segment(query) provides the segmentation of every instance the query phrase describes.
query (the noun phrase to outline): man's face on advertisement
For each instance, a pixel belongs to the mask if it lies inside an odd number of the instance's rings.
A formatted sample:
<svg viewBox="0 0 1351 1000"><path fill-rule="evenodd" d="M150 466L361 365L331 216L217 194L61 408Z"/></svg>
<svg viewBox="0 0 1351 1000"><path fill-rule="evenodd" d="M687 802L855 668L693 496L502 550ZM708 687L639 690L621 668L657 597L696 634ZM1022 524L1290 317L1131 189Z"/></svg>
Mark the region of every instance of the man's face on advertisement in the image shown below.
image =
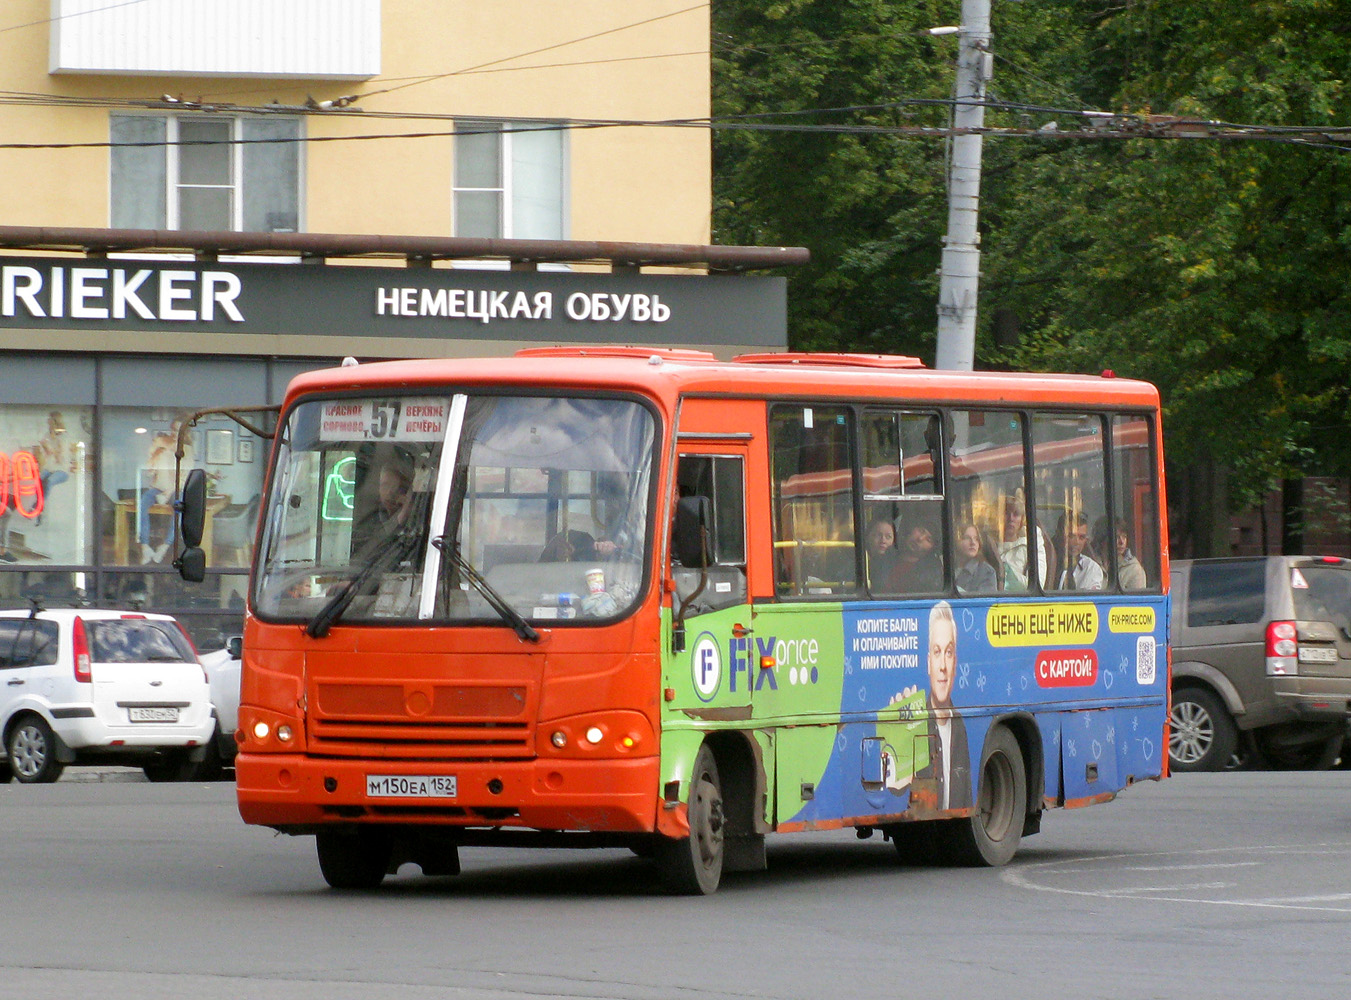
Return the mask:
<svg viewBox="0 0 1351 1000"><path fill-rule="evenodd" d="M938 618L930 628L928 666L932 704L936 706L948 706L950 701L956 662L955 628L952 622L944 618Z"/></svg>

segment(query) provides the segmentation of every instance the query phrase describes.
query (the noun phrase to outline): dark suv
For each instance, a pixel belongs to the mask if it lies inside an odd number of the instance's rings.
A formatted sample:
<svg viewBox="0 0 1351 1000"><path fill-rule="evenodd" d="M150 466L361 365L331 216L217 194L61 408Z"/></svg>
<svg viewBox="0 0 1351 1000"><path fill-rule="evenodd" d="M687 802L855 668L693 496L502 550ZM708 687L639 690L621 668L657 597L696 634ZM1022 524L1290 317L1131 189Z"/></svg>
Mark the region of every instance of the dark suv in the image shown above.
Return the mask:
<svg viewBox="0 0 1351 1000"><path fill-rule="evenodd" d="M1169 748L1172 771L1220 770L1238 753L1248 753L1274 767L1315 768L1332 766L1341 752L1351 694L1351 561L1337 557L1270 556L1172 562L1172 701Z"/></svg>

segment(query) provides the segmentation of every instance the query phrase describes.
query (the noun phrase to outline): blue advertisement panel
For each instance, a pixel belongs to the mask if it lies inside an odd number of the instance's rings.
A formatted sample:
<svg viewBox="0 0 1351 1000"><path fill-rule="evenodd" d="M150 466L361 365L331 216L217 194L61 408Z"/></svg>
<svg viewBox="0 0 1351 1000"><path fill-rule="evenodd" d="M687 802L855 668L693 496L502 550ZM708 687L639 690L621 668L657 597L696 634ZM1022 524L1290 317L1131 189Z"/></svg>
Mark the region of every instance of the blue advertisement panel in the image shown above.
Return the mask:
<svg viewBox="0 0 1351 1000"><path fill-rule="evenodd" d="M861 817L884 817L905 812L920 816L969 807L975 800L982 746L992 721L1016 713L1032 719L1041 736L1046 796L1066 802L1110 795L1135 780L1161 775L1166 707L1166 599L1084 594L1066 600L980 601L845 604L842 610L843 666L840 718L830 756L810 795L792 815L781 811L780 822L806 824Z"/></svg>

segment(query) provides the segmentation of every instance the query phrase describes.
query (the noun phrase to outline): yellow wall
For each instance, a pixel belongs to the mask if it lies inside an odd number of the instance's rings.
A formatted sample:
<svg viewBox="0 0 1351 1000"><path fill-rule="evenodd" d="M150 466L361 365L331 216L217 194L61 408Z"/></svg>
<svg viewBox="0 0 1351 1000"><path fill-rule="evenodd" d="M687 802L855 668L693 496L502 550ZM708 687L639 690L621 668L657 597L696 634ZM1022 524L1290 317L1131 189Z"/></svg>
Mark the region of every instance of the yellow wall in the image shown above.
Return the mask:
<svg viewBox="0 0 1351 1000"><path fill-rule="evenodd" d="M7 0L0 8L0 91L68 98L155 102L162 94L241 105L292 104L357 95L356 105L368 112L482 116L651 120L706 117L709 113L709 9L683 0L427 0L383 0L382 75L366 81L309 82L288 80L50 75L47 71L50 0ZM571 197L569 239L704 244L710 240L711 164L707 129L669 128L574 129L568 139ZM446 137L310 143L305 150L303 220L307 231L424 235L451 235L452 142ZM0 225L103 227L109 225L107 149L0 149ZM109 107L35 106L0 103L0 143L107 143ZM332 113L306 119L309 137L451 131L448 120L348 117ZM437 77L408 87L417 77Z"/></svg>

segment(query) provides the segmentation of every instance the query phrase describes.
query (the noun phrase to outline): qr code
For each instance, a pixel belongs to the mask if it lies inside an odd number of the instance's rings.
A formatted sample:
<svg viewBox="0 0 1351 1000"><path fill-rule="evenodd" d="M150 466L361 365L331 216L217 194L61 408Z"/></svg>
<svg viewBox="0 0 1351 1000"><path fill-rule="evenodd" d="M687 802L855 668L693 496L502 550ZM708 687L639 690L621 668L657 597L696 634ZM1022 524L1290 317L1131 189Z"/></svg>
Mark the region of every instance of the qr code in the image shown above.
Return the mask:
<svg viewBox="0 0 1351 1000"><path fill-rule="evenodd" d="M1156 642L1154 637L1149 635L1137 637L1137 653L1136 660L1137 682L1142 685L1151 685L1155 683L1156 677Z"/></svg>

